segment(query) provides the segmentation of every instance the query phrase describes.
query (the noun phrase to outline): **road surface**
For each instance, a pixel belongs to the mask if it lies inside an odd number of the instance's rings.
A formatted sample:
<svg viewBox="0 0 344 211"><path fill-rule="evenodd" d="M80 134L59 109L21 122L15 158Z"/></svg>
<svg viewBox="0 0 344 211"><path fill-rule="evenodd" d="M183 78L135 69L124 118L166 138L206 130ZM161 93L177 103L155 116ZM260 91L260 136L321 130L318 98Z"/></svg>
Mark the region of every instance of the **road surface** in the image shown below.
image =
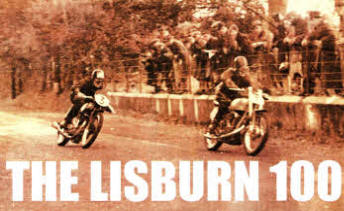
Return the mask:
<svg viewBox="0 0 344 211"><path fill-rule="evenodd" d="M209 152L205 149L199 128L191 126L176 125L164 122L158 122L145 118L126 117L117 115L106 115L103 129L98 139L89 149L85 150L79 146L70 144L64 147L58 147L55 142L56 136L55 131L49 126L52 121L61 120L63 113L25 112L21 112L14 110L0 110L0 210L153 210L304 210L339 210L344 207L344 200L342 196L338 201L330 203L321 201L317 194L317 186L315 186L315 196L309 202L297 202L289 195L287 202L276 202L276 194L275 175L269 172L269 168L282 160L286 160L290 164L298 160L307 160L313 163L316 169L321 160L335 160L343 166L344 154L344 143L336 141L326 137L315 136L311 137L290 131L281 133L274 131L265 148L258 157L247 157L242 146L233 146L223 145L218 152ZM123 195L121 202L90 202L90 161L103 161L103 186L106 190L109 186L109 161L121 161L122 165L131 160L141 160L147 163L149 169L151 161L171 161L177 169L180 160L200 161L225 161L230 163L232 168L235 161L259 161L259 202L246 202L227 201L207 202L206 185L204 197L199 202L185 202L177 195L175 200L168 202L152 202L149 196L145 201L136 203L128 201ZM11 171L5 169L5 160L46 161L79 161L79 170L73 173L78 179L78 184L73 187L73 192L78 192L81 199L77 202L31 202L31 177L30 170L24 172L24 202L12 202L12 178ZM141 176L150 184L150 174ZM122 176L122 185L130 184Z"/></svg>

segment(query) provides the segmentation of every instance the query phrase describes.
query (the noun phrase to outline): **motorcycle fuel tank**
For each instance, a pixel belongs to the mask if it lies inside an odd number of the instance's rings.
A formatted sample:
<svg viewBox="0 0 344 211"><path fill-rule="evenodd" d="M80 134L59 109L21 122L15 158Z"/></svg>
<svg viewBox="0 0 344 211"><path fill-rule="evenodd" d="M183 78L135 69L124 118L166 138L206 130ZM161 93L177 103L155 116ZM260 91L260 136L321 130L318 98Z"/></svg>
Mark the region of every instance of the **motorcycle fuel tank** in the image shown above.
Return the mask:
<svg viewBox="0 0 344 211"><path fill-rule="evenodd" d="M233 100L229 108L231 110L241 111L245 111L248 110L249 100L246 98L239 98L234 100Z"/></svg>

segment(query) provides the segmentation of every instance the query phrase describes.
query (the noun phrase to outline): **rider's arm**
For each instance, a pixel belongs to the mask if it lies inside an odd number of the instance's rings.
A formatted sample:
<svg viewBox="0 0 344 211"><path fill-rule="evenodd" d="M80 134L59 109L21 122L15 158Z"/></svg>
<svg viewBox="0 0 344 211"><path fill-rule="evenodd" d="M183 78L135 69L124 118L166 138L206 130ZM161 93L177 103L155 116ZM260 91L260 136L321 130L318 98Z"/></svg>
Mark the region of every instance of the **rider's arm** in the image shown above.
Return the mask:
<svg viewBox="0 0 344 211"><path fill-rule="evenodd" d="M86 87L87 85L87 81L85 80L83 80L73 86L72 89L72 94L73 98L80 99L91 99L92 97L93 96L88 96L82 92L81 91L85 85Z"/></svg>
<svg viewBox="0 0 344 211"><path fill-rule="evenodd" d="M221 83L216 87L215 94L215 100L218 104L226 106L226 105L230 103L231 100L223 91L224 84L222 83Z"/></svg>
<svg viewBox="0 0 344 211"><path fill-rule="evenodd" d="M255 92L259 89L258 85L252 78L249 73L249 72L242 74L240 78L239 77L238 81L239 79L238 84L241 86L237 88L231 88L232 90L233 91L237 93L237 97L241 97L246 98L248 97L248 88L251 87L253 92Z"/></svg>
<svg viewBox="0 0 344 211"><path fill-rule="evenodd" d="M243 77L243 81L244 80L247 82L248 86L248 87L252 87L253 91L257 91L259 88L259 86L257 82L253 80L253 79L249 72L247 72L241 77Z"/></svg>
<svg viewBox="0 0 344 211"><path fill-rule="evenodd" d="M80 91L78 92L77 93L75 97L82 99L92 99L92 97L90 96L85 95L85 94Z"/></svg>

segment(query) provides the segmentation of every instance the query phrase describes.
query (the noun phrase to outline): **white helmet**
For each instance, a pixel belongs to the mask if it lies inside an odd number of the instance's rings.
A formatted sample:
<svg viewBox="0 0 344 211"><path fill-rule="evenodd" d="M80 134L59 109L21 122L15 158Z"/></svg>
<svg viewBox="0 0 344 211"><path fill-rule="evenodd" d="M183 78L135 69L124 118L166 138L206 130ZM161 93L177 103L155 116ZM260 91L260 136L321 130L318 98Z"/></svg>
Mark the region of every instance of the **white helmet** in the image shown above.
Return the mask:
<svg viewBox="0 0 344 211"><path fill-rule="evenodd" d="M104 71L100 69L95 69L92 73L91 78L92 76L92 80L94 87L96 87L98 89L102 89L104 85L104 81L105 77Z"/></svg>
<svg viewBox="0 0 344 211"><path fill-rule="evenodd" d="M105 75L103 70L99 69L95 69L92 73L91 77L92 75L92 80L97 79L95 78L101 79L105 79Z"/></svg>

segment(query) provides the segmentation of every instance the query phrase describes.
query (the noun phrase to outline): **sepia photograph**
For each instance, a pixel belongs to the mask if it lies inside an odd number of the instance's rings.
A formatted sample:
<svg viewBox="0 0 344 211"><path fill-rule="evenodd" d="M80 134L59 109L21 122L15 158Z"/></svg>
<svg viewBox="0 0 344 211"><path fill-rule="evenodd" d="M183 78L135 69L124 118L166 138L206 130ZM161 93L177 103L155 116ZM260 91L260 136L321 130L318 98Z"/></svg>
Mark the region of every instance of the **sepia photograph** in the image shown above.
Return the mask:
<svg viewBox="0 0 344 211"><path fill-rule="evenodd" d="M343 210L344 205L344 192L342 166L344 162L344 0L0 0L0 210L69 210L150 210L269 211Z"/></svg>

